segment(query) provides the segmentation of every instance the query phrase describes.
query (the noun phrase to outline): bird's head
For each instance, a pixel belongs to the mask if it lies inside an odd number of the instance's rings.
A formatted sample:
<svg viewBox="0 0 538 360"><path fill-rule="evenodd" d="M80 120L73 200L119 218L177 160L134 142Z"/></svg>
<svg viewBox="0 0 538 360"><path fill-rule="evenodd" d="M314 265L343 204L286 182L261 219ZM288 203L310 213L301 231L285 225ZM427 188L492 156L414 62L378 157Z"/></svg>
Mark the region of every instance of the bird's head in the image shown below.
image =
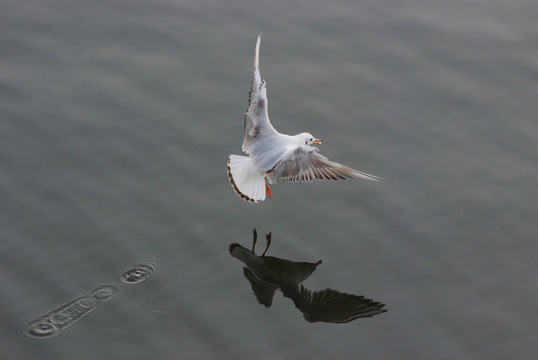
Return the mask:
<svg viewBox="0 0 538 360"><path fill-rule="evenodd" d="M315 138L314 136L309 133L302 133L298 135L297 136L299 145L311 145L315 144L316 145L321 145L323 140Z"/></svg>

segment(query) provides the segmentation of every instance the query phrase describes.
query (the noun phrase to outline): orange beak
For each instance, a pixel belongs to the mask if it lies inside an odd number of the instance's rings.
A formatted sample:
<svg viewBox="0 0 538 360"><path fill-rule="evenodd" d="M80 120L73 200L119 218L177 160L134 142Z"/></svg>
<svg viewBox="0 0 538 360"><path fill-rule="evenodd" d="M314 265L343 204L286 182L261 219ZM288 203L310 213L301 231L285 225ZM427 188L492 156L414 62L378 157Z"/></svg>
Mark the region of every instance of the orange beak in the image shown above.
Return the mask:
<svg viewBox="0 0 538 360"><path fill-rule="evenodd" d="M323 141L320 139L314 139L312 142L312 143L317 145L321 145Z"/></svg>

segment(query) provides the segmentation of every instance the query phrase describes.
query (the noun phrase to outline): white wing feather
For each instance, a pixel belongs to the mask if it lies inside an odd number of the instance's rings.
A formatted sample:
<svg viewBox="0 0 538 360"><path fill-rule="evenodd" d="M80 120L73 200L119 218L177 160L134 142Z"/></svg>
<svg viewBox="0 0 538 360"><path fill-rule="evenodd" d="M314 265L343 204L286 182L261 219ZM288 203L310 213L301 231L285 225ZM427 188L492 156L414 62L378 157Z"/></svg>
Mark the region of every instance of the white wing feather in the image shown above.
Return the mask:
<svg viewBox="0 0 538 360"><path fill-rule="evenodd" d="M381 181L382 178L356 170L341 164L331 161L324 156L317 153L317 149L314 147L303 145L287 151L285 155L275 165L267 174L267 179L272 183L279 181L297 182L299 180L308 182L314 179L325 180L334 180L350 178L360 178L373 181Z"/></svg>
<svg viewBox="0 0 538 360"><path fill-rule="evenodd" d="M249 95L249 104L244 119L244 138L242 146L242 150L248 154L250 145L254 140L259 140L265 137L279 133L273 128L273 127L269 120L267 99L266 84L261 78L261 75L259 69L259 54L261 39L261 33L257 39L254 64L253 78Z"/></svg>

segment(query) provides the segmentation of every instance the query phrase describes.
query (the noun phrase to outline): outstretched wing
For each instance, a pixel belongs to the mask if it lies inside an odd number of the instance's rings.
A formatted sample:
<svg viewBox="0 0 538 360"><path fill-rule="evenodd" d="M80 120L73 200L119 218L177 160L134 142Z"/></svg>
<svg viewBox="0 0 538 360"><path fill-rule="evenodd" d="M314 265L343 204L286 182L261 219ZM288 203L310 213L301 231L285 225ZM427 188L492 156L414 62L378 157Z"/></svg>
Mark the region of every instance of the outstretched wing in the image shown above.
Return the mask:
<svg viewBox="0 0 538 360"><path fill-rule="evenodd" d="M242 150L248 154L250 145L255 140L278 133L273 127L270 122L268 114L266 84L261 78L259 67L259 53L261 38L261 33L257 39L254 63L254 67L253 78L249 95L249 104L244 119L244 138L242 146Z"/></svg>
<svg viewBox="0 0 538 360"><path fill-rule="evenodd" d="M310 322L346 323L359 318L370 317L388 311L383 308L384 304L361 296L344 293L331 289L327 289L319 291L312 291L307 289L302 285L296 285L296 290L291 297L289 293L283 295L292 298L296 306L303 314L305 319Z"/></svg>
<svg viewBox="0 0 538 360"><path fill-rule="evenodd" d="M288 150L285 154L268 173L266 176L270 183L274 183L280 181L296 182L300 180L308 182L314 179L325 180L334 180L350 178L360 178L373 181L381 181L382 178L356 170L338 163L331 161L327 158L317 153L318 150L314 147L302 145L295 148Z"/></svg>

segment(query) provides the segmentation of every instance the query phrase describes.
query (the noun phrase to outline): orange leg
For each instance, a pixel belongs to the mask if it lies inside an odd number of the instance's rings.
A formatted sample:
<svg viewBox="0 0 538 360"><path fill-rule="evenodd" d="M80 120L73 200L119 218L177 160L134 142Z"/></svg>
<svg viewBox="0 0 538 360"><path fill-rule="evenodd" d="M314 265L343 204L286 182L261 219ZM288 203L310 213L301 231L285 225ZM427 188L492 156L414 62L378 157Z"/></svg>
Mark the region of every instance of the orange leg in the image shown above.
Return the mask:
<svg viewBox="0 0 538 360"><path fill-rule="evenodd" d="M266 196L267 194L270 199L271 197L271 190L267 183L265 183L266 187Z"/></svg>

